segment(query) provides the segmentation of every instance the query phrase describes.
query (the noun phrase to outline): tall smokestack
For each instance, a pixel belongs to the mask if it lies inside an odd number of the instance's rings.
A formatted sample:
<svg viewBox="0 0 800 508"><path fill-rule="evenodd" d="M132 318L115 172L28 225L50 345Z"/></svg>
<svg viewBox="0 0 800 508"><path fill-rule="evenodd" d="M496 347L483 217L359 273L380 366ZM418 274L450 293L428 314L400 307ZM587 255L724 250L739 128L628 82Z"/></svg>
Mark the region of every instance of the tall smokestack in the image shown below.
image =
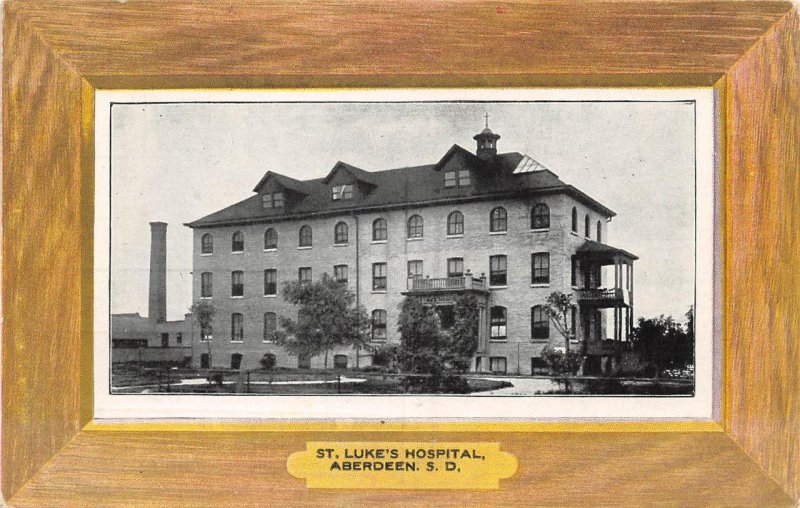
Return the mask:
<svg viewBox="0 0 800 508"><path fill-rule="evenodd" d="M150 264L149 295L149 302L148 317L151 322L162 322L166 320L166 234L167 224L162 222L151 222L151 241Z"/></svg>

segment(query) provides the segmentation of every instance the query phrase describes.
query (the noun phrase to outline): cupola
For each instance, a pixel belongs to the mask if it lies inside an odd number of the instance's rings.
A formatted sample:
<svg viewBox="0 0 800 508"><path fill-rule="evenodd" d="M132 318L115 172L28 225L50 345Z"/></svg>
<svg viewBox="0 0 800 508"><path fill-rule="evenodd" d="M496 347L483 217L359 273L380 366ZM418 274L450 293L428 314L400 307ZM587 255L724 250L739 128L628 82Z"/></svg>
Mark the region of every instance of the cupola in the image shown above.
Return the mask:
<svg viewBox="0 0 800 508"><path fill-rule="evenodd" d="M477 142L477 148L476 153L478 157L484 160L488 160L494 157L497 153L496 141L501 137L491 131L488 126L488 112L485 116L485 128L478 134L473 137Z"/></svg>

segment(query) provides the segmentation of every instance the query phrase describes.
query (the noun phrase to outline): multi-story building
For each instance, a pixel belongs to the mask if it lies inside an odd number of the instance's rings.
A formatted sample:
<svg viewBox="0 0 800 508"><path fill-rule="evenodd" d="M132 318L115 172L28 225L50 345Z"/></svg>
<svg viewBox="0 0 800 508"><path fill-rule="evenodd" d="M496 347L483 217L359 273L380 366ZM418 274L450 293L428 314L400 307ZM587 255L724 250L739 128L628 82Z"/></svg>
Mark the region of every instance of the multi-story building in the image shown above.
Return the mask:
<svg viewBox="0 0 800 508"><path fill-rule="evenodd" d="M279 295L283 281L315 279L326 273L346 282L372 319L373 343L398 342L397 321L401 302L408 294L423 297L440 309L444 324L455 295L465 292L476 294L480 303L480 336L472 370L529 374L542 367L541 352L545 346L564 347L565 339L550 322L543 306L553 291L573 295L569 331L576 346L586 343L587 369L598 371L620 341L626 340L632 325L634 255L608 245L608 225L615 213L578 189L561 181L556 174L526 155L514 152L497 154L498 135L487 128L475 136L476 154L455 145L435 164L371 172L338 161L324 178L301 181L268 170L254 189L255 195L186 225L194 229L193 300L212 302L215 309L213 328L202 335L212 342L211 366L254 368L265 353L275 354L278 366L320 367L324 359L291 357L272 341L281 315L296 316L296 309ZM369 352L342 349L333 353L336 367L369 365ZM202 367L210 363L205 348L196 346L194 363Z"/></svg>

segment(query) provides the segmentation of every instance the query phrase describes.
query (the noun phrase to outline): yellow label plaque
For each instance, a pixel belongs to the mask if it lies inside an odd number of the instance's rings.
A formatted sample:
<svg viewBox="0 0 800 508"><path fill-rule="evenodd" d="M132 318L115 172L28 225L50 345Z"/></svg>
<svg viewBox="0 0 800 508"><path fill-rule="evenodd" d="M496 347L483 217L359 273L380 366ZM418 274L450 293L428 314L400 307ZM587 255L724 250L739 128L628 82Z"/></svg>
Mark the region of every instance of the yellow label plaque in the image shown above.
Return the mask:
<svg viewBox="0 0 800 508"><path fill-rule="evenodd" d="M368 489L499 489L499 479L509 478L517 470L517 459L511 454L500 451L499 443L468 442L307 442L305 451L295 452L287 460L287 470L295 478L306 479L307 488Z"/></svg>

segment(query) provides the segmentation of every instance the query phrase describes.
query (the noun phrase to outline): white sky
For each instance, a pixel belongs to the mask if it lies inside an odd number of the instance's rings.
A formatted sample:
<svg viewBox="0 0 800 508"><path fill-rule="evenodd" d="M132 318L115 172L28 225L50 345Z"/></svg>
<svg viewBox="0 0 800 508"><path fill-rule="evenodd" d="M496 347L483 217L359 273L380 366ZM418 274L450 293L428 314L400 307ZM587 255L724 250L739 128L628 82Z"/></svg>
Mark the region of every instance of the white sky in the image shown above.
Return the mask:
<svg viewBox="0 0 800 508"><path fill-rule="evenodd" d="M168 319L180 319L191 303L192 230L182 225L245 198L268 169L301 179L325 176L338 159L369 171L435 163L454 142L474 152L472 136L483 128L483 115L488 111L490 128L502 136L498 143L499 152L519 151L546 165L566 183L574 185L616 212L605 241L641 257L635 264L635 317L669 314L681 320L694 297L694 107L686 103L555 103L295 104L158 104L114 105L112 111L112 313L135 312L147 315L150 221L168 222L167 295Z"/></svg>

